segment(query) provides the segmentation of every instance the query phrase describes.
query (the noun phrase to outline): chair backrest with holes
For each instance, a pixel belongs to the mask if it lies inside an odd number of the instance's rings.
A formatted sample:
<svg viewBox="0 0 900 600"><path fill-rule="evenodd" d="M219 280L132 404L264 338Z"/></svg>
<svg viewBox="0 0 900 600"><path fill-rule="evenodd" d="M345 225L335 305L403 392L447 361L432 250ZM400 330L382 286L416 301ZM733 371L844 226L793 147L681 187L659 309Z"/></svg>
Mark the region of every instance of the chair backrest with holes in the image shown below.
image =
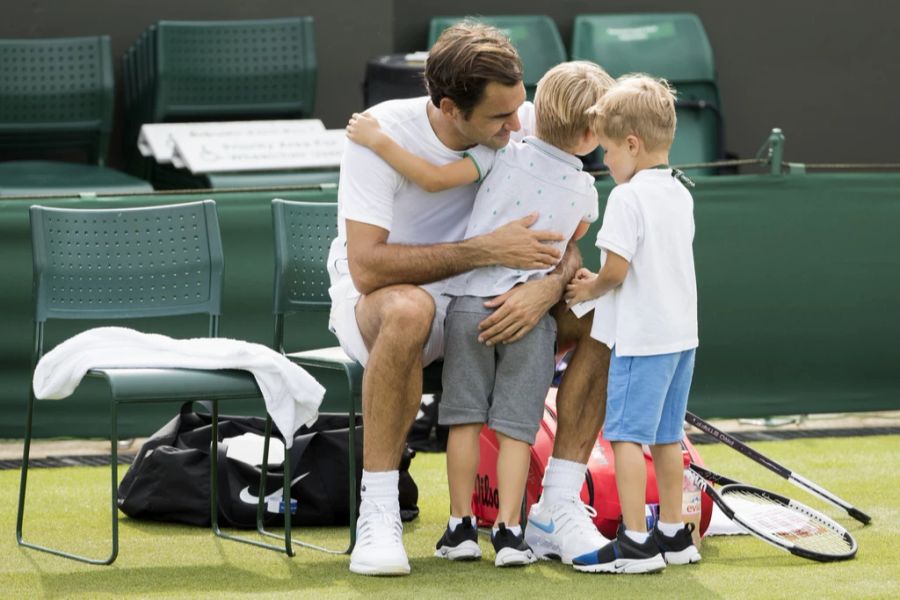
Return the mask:
<svg viewBox="0 0 900 600"><path fill-rule="evenodd" d="M195 314L220 315L223 277L223 254L214 200L132 209L69 209L32 206L30 210L33 258L33 289L36 322L42 323L49 319L108 319Z"/></svg>
<svg viewBox="0 0 900 600"><path fill-rule="evenodd" d="M57 151L63 148L71 148L85 151L89 161L102 165L106 161L113 116L113 72L109 36L92 37L0 40L0 150L20 150Z"/></svg>
<svg viewBox="0 0 900 600"><path fill-rule="evenodd" d="M331 301L328 291L330 283L326 265L330 245L337 236L337 203L301 202L276 199L272 201L275 253L274 313L281 314L305 310L330 310Z"/></svg>

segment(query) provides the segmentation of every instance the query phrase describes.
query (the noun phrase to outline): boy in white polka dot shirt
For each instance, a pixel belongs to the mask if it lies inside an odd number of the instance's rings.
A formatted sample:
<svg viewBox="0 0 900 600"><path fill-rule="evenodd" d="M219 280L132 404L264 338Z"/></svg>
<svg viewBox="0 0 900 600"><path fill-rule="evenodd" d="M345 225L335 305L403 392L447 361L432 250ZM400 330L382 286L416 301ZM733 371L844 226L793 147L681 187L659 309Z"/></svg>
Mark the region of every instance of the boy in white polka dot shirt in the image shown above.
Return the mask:
<svg viewBox="0 0 900 600"><path fill-rule="evenodd" d="M543 413L544 400L553 378L557 329L555 320L548 313L526 334L496 348L480 342L478 324L494 310L484 304L521 283L542 277L554 268L518 270L495 264L470 271L447 280L444 293L453 297L446 315L443 384L439 423L450 426L447 459L452 516L434 554L451 560L480 559L470 502L479 461L479 434L485 422L495 433L500 445L497 465L499 509L492 536L497 566L529 564L546 549L529 547L518 520L529 464L529 447L534 441ZM575 61L554 66L538 83L534 104L535 134L496 151L479 145L464 151L460 160L440 167L405 150L380 129L376 120L365 114L353 116L347 129L350 139L373 150L406 178L429 192L480 182L465 238L487 233L516 219L536 214L535 229L557 231L565 238L556 244L562 256L569 239L579 239L599 216L598 198L593 177L583 171L579 155L587 155L598 146L597 104L614 80L595 63ZM606 542L596 533L595 545Z"/></svg>

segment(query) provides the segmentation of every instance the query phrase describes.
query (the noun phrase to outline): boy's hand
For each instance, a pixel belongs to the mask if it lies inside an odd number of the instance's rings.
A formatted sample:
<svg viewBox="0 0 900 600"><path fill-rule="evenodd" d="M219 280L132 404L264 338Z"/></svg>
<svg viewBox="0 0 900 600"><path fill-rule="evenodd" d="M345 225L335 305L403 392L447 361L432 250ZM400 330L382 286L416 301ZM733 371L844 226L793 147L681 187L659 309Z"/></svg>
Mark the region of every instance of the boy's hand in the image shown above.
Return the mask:
<svg viewBox="0 0 900 600"><path fill-rule="evenodd" d="M346 128L348 138L352 141L368 148L374 148L384 134L381 130L378 121L368 113L353 113Z"/></svg>
<svg viewBox="0 0 900 600"><path fill-rule="evenodd" d="M571 306L575 304L596 298L597 294L594 288L598 275L585 268L581 268L577 272L566 288L564 297L566 301L567 305Z"/></svg>

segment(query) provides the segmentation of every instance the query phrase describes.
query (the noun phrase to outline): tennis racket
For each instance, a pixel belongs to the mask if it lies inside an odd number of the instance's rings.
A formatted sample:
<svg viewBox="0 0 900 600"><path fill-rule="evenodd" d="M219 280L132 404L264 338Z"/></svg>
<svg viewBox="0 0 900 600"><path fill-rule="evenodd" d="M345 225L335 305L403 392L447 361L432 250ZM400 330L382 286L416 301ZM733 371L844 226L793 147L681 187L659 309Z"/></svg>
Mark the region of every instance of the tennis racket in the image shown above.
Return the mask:
<svg viewBox="0 0 900 600"><path fill-rule="evenodd" d="M800 557L821 562L841 561L853 558L857 551L857 543L848 531L828 517L796 501L772 492L738 482L691 463L689 473L696 485L710 497L726 516L757 538ZM723 485L717 491L713 484Z"/></svg>
<svg viewBox="0 0 900 600"><path fill-rule="evenodd" d="M685 418L687 422L758 463L811 494L815 495L844 510L852 517L863 524L868 524L872 518L851 504L799 474L794 472L746 445L732 436L718 429L690 412L687 412Z"/></svg>

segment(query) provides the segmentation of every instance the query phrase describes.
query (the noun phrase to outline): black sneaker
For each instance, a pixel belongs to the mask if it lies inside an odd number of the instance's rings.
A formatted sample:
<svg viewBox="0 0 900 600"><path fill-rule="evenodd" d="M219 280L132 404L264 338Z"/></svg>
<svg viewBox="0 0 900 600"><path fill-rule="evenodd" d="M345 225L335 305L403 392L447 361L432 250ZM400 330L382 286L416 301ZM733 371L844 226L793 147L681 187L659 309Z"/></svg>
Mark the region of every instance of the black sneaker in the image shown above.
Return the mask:
<svg viewBox="0 0 900 600"><path fill-rule="evenodd" d="M601 548L593 555L583 555L573 560L573 565L576 570L587 572L630 573L650 573L662 571L666 568L666 563L651 534L644 543L639 544L626 535L624 526L620 524L616 538Z"/></svg>
<svg viewBox="0 0 900 600"><path fill-rule="evenodd" d="M491 540L496 553L495 566L499 567L516 566L526 565L535 562L536 558L531 548L524 540L524 532L521 532L517 535L508 529L504 523L498 523L498 532L492 533Z"/></svg>
<svg viewBox="0 0 900 600"><path fill-rule="evenodd" d="M680 565L687 564L696 563L701 560L701 556L694 544L692 534L695 528L694 523L689 522L672 537L664 535L655 525L652 533L652 537L667 563Z"/></svg>
<svg viewBox="0 0 900 600"><path fill-rule="evenodd" d="M478 531L472 521L471 517L467 516L462 519L462 523L458 525L451 532L449 525L436 545L434 556L451 560L467 561L480 559L482 555L477 540Z"/></svg>

